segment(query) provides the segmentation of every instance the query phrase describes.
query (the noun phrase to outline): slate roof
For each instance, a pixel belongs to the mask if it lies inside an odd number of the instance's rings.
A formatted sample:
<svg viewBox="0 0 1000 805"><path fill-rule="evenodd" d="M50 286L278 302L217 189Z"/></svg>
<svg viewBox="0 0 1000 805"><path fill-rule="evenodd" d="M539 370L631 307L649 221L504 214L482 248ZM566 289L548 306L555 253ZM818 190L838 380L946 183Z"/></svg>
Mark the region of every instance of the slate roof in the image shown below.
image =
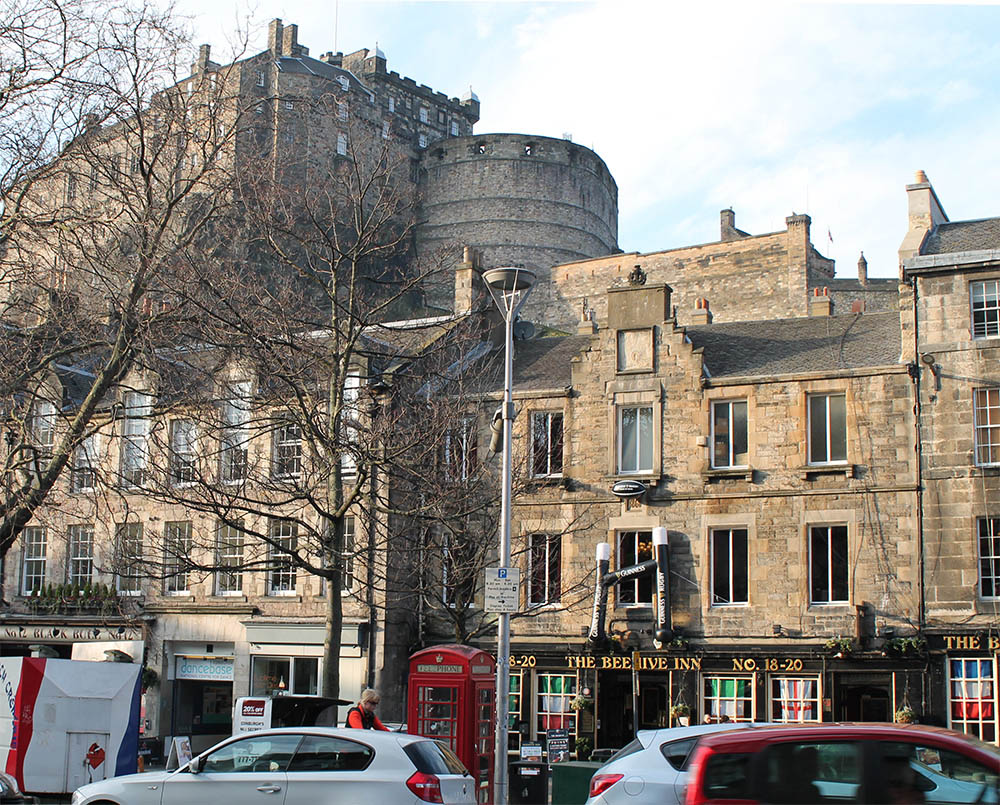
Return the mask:
<svg viewBox="0 0 1000 805"><path fill-rule="evenodd" d="M765 376L891 365L899 362L901 343L899 316L894 312L851 315L808 317L718 324L684 328L694 347L704 349L704 363L712 377Z"/></svg>
<svg viewBox="0 0 1000 805"><path fill-rule="evenodd" d="M945 254L959 252L1000 249L1000 217L976 220L951 222L939 224L928 236L921 250L921 255Z"/></svg>
<svg viewBox="0 0 1000 805"><path fill-rule="evenodd" d="M514 342L514 390L518 392L562 389L571 385L571 360L588 348L591 342L590 335L574 336L545 337ZM503 387L503 375L502 371L503 349L501 344L490 359L496 358L500 363L500 370L487 386L486 392L501 392Z"/></svg>

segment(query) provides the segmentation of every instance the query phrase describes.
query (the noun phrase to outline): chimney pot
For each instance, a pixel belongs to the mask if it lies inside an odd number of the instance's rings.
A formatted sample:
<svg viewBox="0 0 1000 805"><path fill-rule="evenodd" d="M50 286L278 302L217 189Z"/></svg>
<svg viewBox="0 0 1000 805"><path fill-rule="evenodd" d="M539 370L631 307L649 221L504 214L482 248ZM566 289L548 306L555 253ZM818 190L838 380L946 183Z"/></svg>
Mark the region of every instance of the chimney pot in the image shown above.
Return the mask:
<svg viewBox="0 0 1000 805"><path fill-rule="evenodd" d="M915 182L919 184L920 183L928 183L929 181L927 176L924 170L917 170L915 176Z"/></svg>

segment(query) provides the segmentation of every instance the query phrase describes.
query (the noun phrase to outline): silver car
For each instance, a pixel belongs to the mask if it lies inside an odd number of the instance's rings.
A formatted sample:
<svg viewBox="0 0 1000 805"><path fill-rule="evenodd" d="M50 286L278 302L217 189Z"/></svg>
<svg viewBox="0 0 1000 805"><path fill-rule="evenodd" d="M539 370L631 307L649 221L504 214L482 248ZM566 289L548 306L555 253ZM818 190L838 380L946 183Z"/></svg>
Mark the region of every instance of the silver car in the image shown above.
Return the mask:
<svg viewBox="0 0 1000 805"><path fill-rule="evenodd" d="M616 753L592 777L587 805L680 805L684 800L684 790L687 779L687 766L700 737L710 733L748 727L753 724L730 722L653 730L640 730L635 739Z"/></svg>
<svg viewBox="0 0 1000 805"><path fill-rule="evenodd" d="M411 803L432 802L456 805L474 805L477 798L475 781L451 750L430 738L391 732L321 727L302 727L265 730L234 736L216 745L176 771L144 773L111 778L84 786L73 794L72 805L195 805L201 803L216 805L329 805L347 803Z"/></svg>

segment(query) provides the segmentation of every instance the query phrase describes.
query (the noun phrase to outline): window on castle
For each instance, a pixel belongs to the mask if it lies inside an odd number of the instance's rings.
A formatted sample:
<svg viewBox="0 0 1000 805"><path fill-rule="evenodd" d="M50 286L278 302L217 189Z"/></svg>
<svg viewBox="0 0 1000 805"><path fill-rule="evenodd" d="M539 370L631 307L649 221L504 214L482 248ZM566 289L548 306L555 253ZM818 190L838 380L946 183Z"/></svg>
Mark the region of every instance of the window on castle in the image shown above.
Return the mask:
<svg viewBox="0 0 1000 805"><path fill-rule="evenodd" d="M390 96L388 99L388 109L389 113L395 113L395 98Z"/></svg>
<svg viewBox="0 0 1000 805"><path fill-rule="evenodd" d="M290 555L297 547L297 525L294 521L285 519L273 519L270 524L269 534L270 538L269 552L268 595L293 595L296 589L296 570Z"/></svg>
<svg viewBox="0 0 1000 805"><path fill-rule="evenodd" d="M453 120L450 124L450 132L451 136L459 136L460 132L459 126L458 122Z"/></svg>
<svg viewBox="0 0 1000 805"><path fill-rule="evenodd" d="M649 472L653 470L654 435L653 430L653 408L650 404L636 406L620 406L617 411L618 474L627 474Z"/></svg>
<svg viewBox="0 0 1000 805"><path fill-rule="evenodd" d="M811 526L809 531L810 591L810 604L832 604L847 603L849 594L848 585L849 572L848 541L848 529L846 525L835 525L831 526Z"/></svg>
<svg viewBox="0 0 1000 805"><path fill-rule="evenodd" d="M748 603L748 532L746 528L712 529L710 536L711 546L712 606L744 605Z"/></svg>
<svg viewBox="0 0 1000 805"><path fill-rule="evenodd" d="M152 411L152 396L145 392L129 392L124 395L124 416L121 455L121 479L124 486L129 487L140 486L144 481L148 463L149 417Z"/></svg>
<svg viewBox="0 0 1000 805"><path fill-rule="evenodd" d="M970 283L970 297L973 337L977 339L1000 336L1000 280L987 280Z"/></svg>
<svg viewBox="0 0 1000 805"><path fill-rule="evenodd" d="M196 478L196 429L195 424L192 420L176 419L170 422L170 475L171 481L174 485L193 483Z"/></svg>
<svg viewBox="0 0 1000 805"><path fill-rule="evenodd" d="M847 457L846 408L846 398L843 393L809 395L808 403L809 464L828 464L845 462Z"/></svg>
<svg viewBox="0 0 1000 805"><path fill-rule="evenodd" d="M616 553L618 570L636 565L652 559L652 531L622 531L617 534L617 549ZM653 574L646 575L621 582L617 587L617 602L618 606L647 605L652 604L654 587Z"/></svg>
<svg viewBox="0 0 1000 805"><path fill-rule="evenodd" d="M164 531L164 556L163 563L164 585L164 592L169 595L188 593L189 575L186 568L189 561L192 547L192 523L189 521L165 522Z"/></svg>
<svg viewBox="0 0 1000 805"><path fill-rule="evenodd" d="M531 419L532 473L533 477L546 477L561 476L563 468L563 414L559 412L534 412Z"/></svg>
<svg viewBox="0 0 1000 805"><path fill-rule="evenodd" d="M426 148L428 143L427 136L424 134L418 134L418 146L421 148Z"/></svg>
<svg viewBox="0 0 1000 805"><path fill-rule="evenodd" d="M977 520L978 541L980 597L990 599L1000 599L1000 517L984 517Z"/></svg>
<svg viewBox="0 0 1000 805"><path fill-rule="evenodd" d="M338 133L337 138L337 147L336 145L337 154L341 156L347 156L347 139L346 135L342 133Z"/></svg>
<svg viewBox="0 0 1000 805"><path fill-rule="evenodd" d="M114 572L116 589L120 594L131 595L136 595L140 593L143 574L141 563L143 555L143 527L141 523L127 523L117 526L114 550Z"/></svg>
<svg viewBox="0 0 1000 805"><path fill-rule="evenodd" d="M31 526L24 529L21 536L22 548L22 560L21 591L22 595L28 595L39 591L46 582L47 536L45 527Z"/></svg>
<svg viewBox="0 0 1000 805"><path fill-rule="evenodd" d="M221 524L218 529L216 541L216 563L219 568L215 575L215 594L221 596L231 596L242 595L243 587L243 571L245 535L241 528L227 524Z"/></svg>
<svg viewBox="0 0 1000 805"><path fill-rule="evenodd" d="M976 464L980 466L988 466L1000 464L1000 387L974 389L975 453Z"/></svg>
<svg viewBox="0 0 1000 805"><path fill-rule="evenodd" d="M342 90L345 91L349 90L350 84L349 79L344 76L339 76L338 81L340 85Z"/></svg>
<svg viewBox="0 0 1000 805"><path fill-rule="evenodd" d="M419 121L422 123L428 123L428 110L424 107L420 107L418 113Z"/></svg>
<svg viewBox="0 0 1000 805"><path fill-rule="evenodd" d="M712 402L712 468L744 467L748 466L748 437L747 404L745 400Z"/></svg>
<svg viewBox="0 0 1000 805"><path fill-rule="evenodd" d="M337 113L339 121L348 121L348 107L347 103L343 102L337 102Z"/></svg>
<svg viewBox="0 0 1000 805"><path fill-rule="evenodd" d="M390 133L390 121L383 121L382 126L382 139L389 139Z"/></svg>
<svg viewBox="0 0 1000 805"><path fill-rule="evenodd" d="M438 110L437 115L437 122L443 125L446 121L446 113L442 110Z"/></svg>
<svg viewBox="0 0 1000 805"><path fill-rule="evenodd" d="M529 534L528 576L530 580L528 605L540 605L560 602L561 564L561 534Z"/></svg>
<svg viewBox="0 0 1000 805"><path fill-rule="evenodd" d="M294 106L293 102L290 100L285 100L284 103L284 110L289 111L293 110Z"/></svg>

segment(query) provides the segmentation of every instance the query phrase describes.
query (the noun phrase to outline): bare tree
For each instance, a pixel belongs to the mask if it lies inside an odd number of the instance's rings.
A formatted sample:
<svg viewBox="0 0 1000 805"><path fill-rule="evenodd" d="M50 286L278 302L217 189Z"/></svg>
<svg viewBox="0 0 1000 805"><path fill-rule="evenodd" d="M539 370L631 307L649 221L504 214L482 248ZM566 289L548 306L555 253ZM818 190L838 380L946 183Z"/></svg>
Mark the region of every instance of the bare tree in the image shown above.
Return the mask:
<svg viewBox="0 0 1000 805"><path fill-rule="evenodd" d="M185 36L169 14L145 5L114 10L86 0L47 0L39 5L14 5L10 18L14 24L0 31L3 59L14 65L0 94L2 178L0 264L0 389L6 418L5 493L0 503L0 555L6 553L105 418L98 415L125 376L139 365L153 370L165 348L175 348L199 334L198 308L185 297L192 275L202 275L214 250L209 238L212 222L227 212L234 199L232 144L241 114L224 77L204 70L182 85L178 80L190 62Z"/></svg>

